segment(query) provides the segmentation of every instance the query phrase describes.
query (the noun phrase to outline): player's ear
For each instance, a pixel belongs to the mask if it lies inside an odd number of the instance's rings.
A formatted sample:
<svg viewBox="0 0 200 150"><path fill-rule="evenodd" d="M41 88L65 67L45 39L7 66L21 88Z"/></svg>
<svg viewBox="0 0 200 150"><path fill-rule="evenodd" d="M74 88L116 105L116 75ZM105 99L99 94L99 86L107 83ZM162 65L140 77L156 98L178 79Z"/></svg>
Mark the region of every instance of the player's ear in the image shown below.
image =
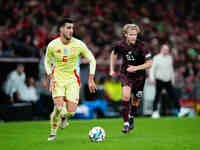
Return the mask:
<svg viewBox="0 0 200 150"><path fill-rule="evenodd" d="M61 32L63 32L63 28L65 27L61 26L59 29L59 32L63 33Z"/></svg>
<svg viewBox="0 0 200 150"><path fill-rule="evenodd" d="M124 37L127 38L127 33L128 32L124 33Z"/></svg>

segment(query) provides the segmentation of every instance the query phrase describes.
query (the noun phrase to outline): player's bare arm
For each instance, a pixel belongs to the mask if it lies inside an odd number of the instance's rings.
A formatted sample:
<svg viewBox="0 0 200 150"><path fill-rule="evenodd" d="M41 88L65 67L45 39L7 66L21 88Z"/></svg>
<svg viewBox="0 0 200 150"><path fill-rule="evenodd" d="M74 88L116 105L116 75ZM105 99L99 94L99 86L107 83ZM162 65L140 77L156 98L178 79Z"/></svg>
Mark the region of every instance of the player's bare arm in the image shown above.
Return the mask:
<svg viewBox="0 0 200 150"><path fill-rule="evenodd" d="M114 52L113 50L110 56L110 74L109 72L110 76L114 77L116 73L115 74L114 68L116 63L117 57L118 56L114 54Z"/></svg>
<svg viewBox="0 0 200 150"><path fill-rule="evenodd" d="M134 72L140 70L144 70L150 68L152 65L152 60L147 60L144 64L136 66L130 65L128 66L127 71L130 72Z"/></svg>

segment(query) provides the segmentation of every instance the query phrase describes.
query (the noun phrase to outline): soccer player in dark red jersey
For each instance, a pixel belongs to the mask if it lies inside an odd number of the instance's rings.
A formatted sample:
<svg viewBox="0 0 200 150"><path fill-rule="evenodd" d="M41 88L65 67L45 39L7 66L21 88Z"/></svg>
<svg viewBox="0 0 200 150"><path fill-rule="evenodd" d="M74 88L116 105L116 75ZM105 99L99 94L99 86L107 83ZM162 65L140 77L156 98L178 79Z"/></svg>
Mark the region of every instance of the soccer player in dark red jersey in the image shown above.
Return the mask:
<svg viewBox="0 0 200 150"><path fill-rule="evenodd" d="M110 58L110 73L111 77L116 75L114 68L117 58L121 58L122 62L120 70L120 79L122 83L123 96L122 99L122 107L121 111L123 118L124 122L124 126L122 130L122 132L126 133L130 130L134 128L134 117L136 113L139 103L143 95L143 91L145 80L145 69L147 69L151 67L152 63L151 54L149 50L144 48L144 43L140 40L137 38L140 33L140 28L135 24L126 24L123 28L122 30L124 38L120 41L115 42L112 47L112 52ZM135 94L134 95L132 99L131 107L130 108L130 103L131 93Z"/></svg>

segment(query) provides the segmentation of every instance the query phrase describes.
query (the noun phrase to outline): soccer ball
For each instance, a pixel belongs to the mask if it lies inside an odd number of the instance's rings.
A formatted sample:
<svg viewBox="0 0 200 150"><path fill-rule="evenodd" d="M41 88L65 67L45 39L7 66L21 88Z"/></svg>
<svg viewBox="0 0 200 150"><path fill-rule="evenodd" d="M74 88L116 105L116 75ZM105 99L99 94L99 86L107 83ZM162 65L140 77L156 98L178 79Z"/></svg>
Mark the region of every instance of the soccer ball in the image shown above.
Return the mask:
<svg viewBox="0 0 200 150"><path fill-rule="evenodd" d="M101 142L105 140L106 135L104 129L100 127L93 127L89 132L89 139L93 142Z"/></svg>

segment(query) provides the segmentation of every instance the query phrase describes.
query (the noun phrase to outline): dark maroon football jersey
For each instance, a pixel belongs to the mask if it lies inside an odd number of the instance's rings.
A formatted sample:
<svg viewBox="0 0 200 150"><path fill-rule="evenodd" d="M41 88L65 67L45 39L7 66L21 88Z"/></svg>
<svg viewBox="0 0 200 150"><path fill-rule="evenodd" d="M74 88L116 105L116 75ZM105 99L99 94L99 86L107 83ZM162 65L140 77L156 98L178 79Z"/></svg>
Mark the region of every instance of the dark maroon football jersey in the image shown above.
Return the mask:
<svg viewBox="0 0 200 150"><path fill-rule="evenodd" d="M122 58L122 62L120 72L121 75L124 75L128 77L126 78L132 78L132 79L136 77L136 78L140 76L145 76L145 70L141 70L134 72L129 72L127 71L128 65L133 65L135 66L144 64L146 60L151 59L151 54L149 50L144 48L144 43L138 39L134 45L129 44L124 40L121 41L118 41L114 43L112 49L115 52L113 53L119 56L119 58Z"/></svg>

